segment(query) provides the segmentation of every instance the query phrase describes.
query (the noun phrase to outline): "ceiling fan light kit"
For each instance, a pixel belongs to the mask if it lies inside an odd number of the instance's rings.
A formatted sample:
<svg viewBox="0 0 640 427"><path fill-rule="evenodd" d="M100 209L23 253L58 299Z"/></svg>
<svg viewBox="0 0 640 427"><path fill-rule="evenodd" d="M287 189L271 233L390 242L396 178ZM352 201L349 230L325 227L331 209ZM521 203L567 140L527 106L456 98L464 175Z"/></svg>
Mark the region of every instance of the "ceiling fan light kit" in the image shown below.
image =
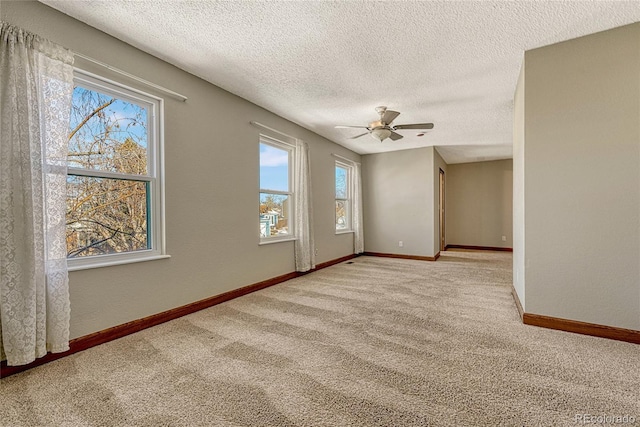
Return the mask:
<svg viewBox="0 0 640 427"><path fill-rule="evenodd" d="M388 138L394 141L404 138L402 134L396 133L397 130L413 129L424 130L433 129L433 123L408 124L404 125L390 125L400 113L396 111L389 110L384 106L380 106L375 109L380 116L379 120L369 123L369 126L336 126L336 128L356 128L367 129L368 132L349 138L354 139L369 134L375 139L381 142Z"/></svg>

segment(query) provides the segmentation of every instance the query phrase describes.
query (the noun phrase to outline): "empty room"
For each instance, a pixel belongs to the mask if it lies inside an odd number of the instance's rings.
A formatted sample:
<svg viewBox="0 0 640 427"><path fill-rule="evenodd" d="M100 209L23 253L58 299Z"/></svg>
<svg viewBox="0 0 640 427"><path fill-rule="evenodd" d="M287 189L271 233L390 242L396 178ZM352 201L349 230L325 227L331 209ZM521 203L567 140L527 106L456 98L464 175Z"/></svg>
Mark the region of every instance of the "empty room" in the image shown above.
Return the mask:
<svg viewBox="0 0 640 427"><path fill-rule="evenodd" d="M640 425L640 1L302 1L0 0L0 426L498 426Z"/></svg>

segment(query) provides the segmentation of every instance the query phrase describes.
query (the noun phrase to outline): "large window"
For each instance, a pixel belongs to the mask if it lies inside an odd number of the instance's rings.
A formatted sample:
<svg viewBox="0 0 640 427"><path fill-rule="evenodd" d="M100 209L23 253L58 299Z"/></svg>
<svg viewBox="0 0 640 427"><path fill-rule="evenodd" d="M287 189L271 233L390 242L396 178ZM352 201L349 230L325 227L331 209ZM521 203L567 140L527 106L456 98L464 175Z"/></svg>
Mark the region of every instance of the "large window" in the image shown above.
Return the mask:
<svg viewBox="0 0 640 427"><path fill-rule="evenodd" d="M352 230L352 184L353 166L342 162L336 161L335 170L335 218L336 232L348 232Z"/></svg>
<svg viewBox="0 0 640 427"><path fill-rule="evenodd" d="M261 135L259 148L260 154L260 182L259 205L260 238L263 243L274 241L289 239L293 238L293 193L292 189L293 149L291 145Z"/></svg>
<svg viewBox="0 0 640 427"><path fill-rule="evenodd" d="M260 140L260 239L263 243L293 238L293 196L291 175L293 167L293 147L283 142L261 135Z"/></svg>
<svg viewBox="0 0 640 427"><path fill-rule="evenodd" d="M78 72L75 77L68 142L67 214L66 239L69 268L128 262L155 257L163 253L161 184L160 180L161 156L160 134L162 105L160 99Z"/></svg>

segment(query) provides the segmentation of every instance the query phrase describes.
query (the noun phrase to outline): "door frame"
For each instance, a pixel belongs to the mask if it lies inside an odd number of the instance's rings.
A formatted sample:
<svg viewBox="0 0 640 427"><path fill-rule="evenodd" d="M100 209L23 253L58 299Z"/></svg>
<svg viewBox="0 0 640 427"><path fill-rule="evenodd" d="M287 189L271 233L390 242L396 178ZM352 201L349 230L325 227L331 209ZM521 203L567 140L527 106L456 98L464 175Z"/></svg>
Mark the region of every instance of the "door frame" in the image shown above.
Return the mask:
<svg viewBox="0 0 640 427"><path fill-rule="evenodd" d="M446 247L446 235L445 222L446 218L445 211L445 194L446 190L445 181L445 172L440 167L439 172L439 231L440 251L444 251Z"/></svg>

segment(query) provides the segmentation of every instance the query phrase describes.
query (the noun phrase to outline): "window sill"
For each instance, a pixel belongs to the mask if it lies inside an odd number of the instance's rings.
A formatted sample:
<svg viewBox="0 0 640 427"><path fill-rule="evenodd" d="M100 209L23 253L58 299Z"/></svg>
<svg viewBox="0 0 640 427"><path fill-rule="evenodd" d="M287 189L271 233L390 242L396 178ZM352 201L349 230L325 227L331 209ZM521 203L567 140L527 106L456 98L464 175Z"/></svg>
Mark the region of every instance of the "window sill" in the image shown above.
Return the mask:
<svg viewBox="0 0 640 427"><path fill-rule="evenodd" d="M170 258L170 255L147 254L141 255L135 254L138 256L129 256L116 259L105 259L106 256L100 256L99 259L82 259L81 262L76 262L68 263L68 271L76 271L90 269L128 264Z"/></svg>
<svg viewBox="0 0 640 427"><path fill-rule="evenodd" d="M354 230L339 230L341 231L336 230L335 234L337 235L346 234L354 233Z"/></svg>
<svg viewBox="0 0 640 427"><path fill-rule="evenodd" d="M259 245L266 245L276 243L294 241L296 240L296 238L292 236L288 236L290 237L279 238L263 239L260 240Z"/></svg>

